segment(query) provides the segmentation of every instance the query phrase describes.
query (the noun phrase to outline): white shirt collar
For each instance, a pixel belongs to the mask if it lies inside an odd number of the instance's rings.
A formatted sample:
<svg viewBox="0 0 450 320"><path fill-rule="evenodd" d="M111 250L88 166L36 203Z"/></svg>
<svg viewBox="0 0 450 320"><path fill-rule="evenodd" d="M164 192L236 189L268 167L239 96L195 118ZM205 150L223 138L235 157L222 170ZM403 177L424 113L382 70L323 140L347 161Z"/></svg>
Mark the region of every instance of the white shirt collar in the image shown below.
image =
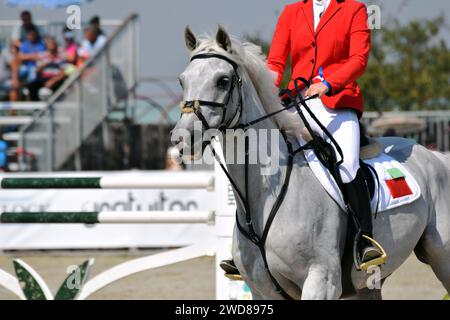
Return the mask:
<svg viewBox="0 0 450 320"><path fill-rule="evenodd" d="M329 2L329 0L313 0L314 5L319 6L327 6Z"/></svg>
<svg viewBox="0 0 450 320"><path fill-rule="evenodd" d="M324 13L328 7L330 3L331 0L313 0L313 4L314 22L314 30L315 28L316 30L320 20L320 15Z"/></svg>

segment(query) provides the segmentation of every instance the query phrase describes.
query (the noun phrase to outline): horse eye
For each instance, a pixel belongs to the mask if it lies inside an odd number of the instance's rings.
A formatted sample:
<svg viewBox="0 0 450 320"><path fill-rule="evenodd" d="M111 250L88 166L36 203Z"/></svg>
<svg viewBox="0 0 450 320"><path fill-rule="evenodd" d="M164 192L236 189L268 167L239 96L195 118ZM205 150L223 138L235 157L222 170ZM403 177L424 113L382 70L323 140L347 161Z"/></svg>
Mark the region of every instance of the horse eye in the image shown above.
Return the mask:
<svg viewBox="0 0 450 320"><path fill-rule="evenodd" d="M181 78L178 78L179 83L182 89L184 89L184 87L183 82Z"/></svg>
<svg viewBox="0 0 450 320"><path fill-rule="evenodd" d="M228 77L224 76L226 77L221 77L217 82L217 87L224 89L226 89L229 85L230 81L229 77Z"/></svg>

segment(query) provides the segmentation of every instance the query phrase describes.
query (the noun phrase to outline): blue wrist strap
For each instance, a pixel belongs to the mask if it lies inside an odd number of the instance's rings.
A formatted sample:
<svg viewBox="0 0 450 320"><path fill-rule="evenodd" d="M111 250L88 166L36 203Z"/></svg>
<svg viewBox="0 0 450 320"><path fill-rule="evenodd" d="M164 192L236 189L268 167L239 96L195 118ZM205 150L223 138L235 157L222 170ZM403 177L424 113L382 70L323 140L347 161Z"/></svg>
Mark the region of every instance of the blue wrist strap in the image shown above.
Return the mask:
<svg viewBox="0 0 450 320"><path fill-rule="evenodd" d="M322 84L323 82L329 89L329 90L326 95L329 96L333 95L332 94L332 87L330 83L323 78L323 69L321 66L319 69L319 76L322 80Z"/></svg>
<svg viewBox="0 0 450 320"><path fill-rule="evenodd" d="M325 80L321 81L329 88L329 92L328 90L327 94L331 94L332 90L332 87L330 83Z"/></svg>

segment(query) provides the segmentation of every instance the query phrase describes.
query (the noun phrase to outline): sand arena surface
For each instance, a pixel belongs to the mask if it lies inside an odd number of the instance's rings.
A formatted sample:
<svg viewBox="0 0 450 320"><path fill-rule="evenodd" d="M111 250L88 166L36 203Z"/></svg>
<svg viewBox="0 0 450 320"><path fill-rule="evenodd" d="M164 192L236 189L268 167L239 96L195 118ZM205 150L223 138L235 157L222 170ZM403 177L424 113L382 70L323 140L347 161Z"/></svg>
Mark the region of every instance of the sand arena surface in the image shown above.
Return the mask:
<svg viewBox="0 0 450 320"><path fill-rule="evenodd" d="M169 266L135 274L112 284L92 295L89 299L215 299L215 274L214 257L203 257ZM47 252L4 253L0 258L0 268L13 274L12 259L14 257L22 259L36 270L47 283L54 294L67 275L66 268L71 265L78 264L91 257L96 258L91 274L91 277L109 268L128 260L158 252L159 251L138 251L134 252L128 251L79 252L75 251ZM383 288L383 299L436 299L441 300L445 294L445 290L441 284L434 275L430 267L419 262L415 257L411 256L391 277L387 279ZM14 299L13 295L0 286L0 299Z"/></svg>

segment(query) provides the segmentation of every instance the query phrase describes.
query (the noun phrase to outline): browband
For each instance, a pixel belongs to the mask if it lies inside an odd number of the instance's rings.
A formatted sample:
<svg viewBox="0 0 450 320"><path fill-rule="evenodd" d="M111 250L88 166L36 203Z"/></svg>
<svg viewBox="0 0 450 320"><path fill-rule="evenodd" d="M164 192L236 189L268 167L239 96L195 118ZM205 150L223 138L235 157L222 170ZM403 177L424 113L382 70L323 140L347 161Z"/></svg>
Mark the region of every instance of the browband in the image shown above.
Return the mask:
<svg viewBox="0 0 450 320"><path fill-rule="evenodd" d="M202 54L198 54L191 57L190 61L192 62L193 60L200 59L204 59L215 58L223 60L227 62L231 65L232 65L235 70L239 69L238 68L238 64L236 62L229 58L225 56L220 54L210 53L206 53Z"/></svg>

